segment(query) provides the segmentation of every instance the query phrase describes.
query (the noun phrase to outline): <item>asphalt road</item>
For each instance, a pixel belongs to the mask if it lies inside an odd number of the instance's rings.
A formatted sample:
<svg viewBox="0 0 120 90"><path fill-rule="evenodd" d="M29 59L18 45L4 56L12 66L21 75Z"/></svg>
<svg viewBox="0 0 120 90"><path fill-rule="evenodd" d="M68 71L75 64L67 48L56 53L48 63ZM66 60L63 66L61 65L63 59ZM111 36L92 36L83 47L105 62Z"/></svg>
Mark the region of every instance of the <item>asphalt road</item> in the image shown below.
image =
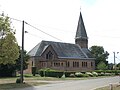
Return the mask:
<svg viewBox="0 0 120 90"><path fill-rule="evenodd" d="M116 76L117 77L102 78L96 79L82 80L67 81L61 82L57 83L59 82L51 84L50 84L39 86L32 87L21 89L18 90L94 90L96 88L108 85L114 83L119 83L120 79L120 77Z"/></svg>

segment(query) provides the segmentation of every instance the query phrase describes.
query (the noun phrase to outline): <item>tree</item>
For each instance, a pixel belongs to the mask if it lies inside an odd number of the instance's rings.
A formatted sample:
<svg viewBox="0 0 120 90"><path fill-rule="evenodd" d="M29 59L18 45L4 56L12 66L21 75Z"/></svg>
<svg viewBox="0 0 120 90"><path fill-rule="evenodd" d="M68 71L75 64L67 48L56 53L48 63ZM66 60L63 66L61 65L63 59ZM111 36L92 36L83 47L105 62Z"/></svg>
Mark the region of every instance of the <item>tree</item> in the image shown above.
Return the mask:
<svg viewBox="0 0 120 90"><path fill-rule="evenodd" d="M119 69L120 71L120 63L119 63L116 65L117 69Z"/></svg>
<svg viewBox="0 0 120 90"><path fill-rule="evenodd" d="M14 64L16 59L19 57L19 49L16 39L14 35L15 34L15 30L11 28L11 25L9 17L7 17L3 16L5 17L0 17L0 64L5 64L3 65L10 64Z"/></svg>
<svg viewBox="0 0 120 90"><path fill-rule="evenodd" d="M15 60L15 64L7 64L3 65L5 64L0 64L0 76L5 77L10 76L8 77L12 76L16 76L12 74L14 74L16 70L19 71L20 71L21 67L21 54L20 54L18 59ZM23 66L23 70L27 69L28 65L29 54L28 56L25 50L24 52L24 57ZM21 52L20 48L19 51L20 52Z"/></svg>
<svg viewBox="0 0 120 90"><path fill-rule="evenodd" d="M104 62L107 66L108 65L108 61L105 60L108 58L109 54L106 50L105 52L104 49L102 46L92 46L91 48L90 46L90 51L92 54L95 59L96 57L95 61L95 65L97 68L97 66L100 62Z"/></svg>
<svg viewBox="0 0 120 90"><path fill-rule="evenodd" d="M101 61L102 62L98 63L97 68L99 70L104 70L108 69L108 67L105 63Z"/></svg>
<svg viewBox="0 0 120 90"><path fill-rule="evenodd" d="M23 70L27 69L28 65L28 61L30 57L27 53L28 52L24 51L24 57L23 66ZM20 54L18 59L16 59L16 63L15 66L17 71L20 71L21 69L21 54ZM21 53L21 50L20 51Z"/></svg>

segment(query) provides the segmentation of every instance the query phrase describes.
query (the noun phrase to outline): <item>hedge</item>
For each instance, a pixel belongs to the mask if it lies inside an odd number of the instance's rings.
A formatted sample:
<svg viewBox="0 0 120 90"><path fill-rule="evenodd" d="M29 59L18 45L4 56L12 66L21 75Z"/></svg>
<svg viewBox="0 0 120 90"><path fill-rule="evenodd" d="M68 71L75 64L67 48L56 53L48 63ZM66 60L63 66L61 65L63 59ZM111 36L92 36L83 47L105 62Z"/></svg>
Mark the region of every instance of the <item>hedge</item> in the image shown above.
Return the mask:
<svg viewBox="0 0 120 90"><path fill-rule="evenodd" d="M114 73L119 74L120 72L120 70L95 70L95 72L99 73L103 72L104 73Z"/></svg>
<svg viewBox="0 0 120 90"><path fill-rule="evenodd" d="M44 76L47 77L56 77L61 78L62 77L64 72L60 71L47 68L43 69L41 69L39 70L39 74L42 78Z"/></svg>

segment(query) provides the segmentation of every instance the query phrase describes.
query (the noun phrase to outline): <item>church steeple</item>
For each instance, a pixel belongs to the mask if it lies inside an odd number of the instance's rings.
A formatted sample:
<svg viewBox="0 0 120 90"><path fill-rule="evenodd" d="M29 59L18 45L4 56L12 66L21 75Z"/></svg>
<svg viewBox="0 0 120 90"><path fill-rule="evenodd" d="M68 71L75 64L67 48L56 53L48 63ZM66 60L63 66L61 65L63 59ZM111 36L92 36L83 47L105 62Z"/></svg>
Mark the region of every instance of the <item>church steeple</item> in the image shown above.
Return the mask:
<svg viewBox="0 0 120 90"><path fill-rule="evenodd" d="M81 48L88 48L88 39L86 31L84 24L84 23L81 12L80 13L79 19L78 23L77 30L75 38L75 43L80 45Z"/></svg>

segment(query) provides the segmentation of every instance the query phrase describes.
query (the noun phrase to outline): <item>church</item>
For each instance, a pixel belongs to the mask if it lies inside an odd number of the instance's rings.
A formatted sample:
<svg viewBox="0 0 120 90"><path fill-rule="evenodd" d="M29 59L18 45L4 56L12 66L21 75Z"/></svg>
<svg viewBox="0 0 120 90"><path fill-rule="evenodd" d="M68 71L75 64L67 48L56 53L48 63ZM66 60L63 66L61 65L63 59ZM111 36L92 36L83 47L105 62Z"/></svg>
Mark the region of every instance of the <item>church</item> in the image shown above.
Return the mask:
<svg viewBox="0 0 120 90"><path fill-rule="evenodd" d="M37 70L44 68L49 68L57 70L66 71L83 72L87 71L91 71L95 69L95 58L93 58L88 48L88 38L85 27L81 12L79 17L77 29L75 37L75 44L59 42L49 41L44 41L44 40L37 44L33 49L28 52L28 55L30 55L30 58L28 67L29 68L25 71L30 72L32 67L36 67Z"/></svg>

